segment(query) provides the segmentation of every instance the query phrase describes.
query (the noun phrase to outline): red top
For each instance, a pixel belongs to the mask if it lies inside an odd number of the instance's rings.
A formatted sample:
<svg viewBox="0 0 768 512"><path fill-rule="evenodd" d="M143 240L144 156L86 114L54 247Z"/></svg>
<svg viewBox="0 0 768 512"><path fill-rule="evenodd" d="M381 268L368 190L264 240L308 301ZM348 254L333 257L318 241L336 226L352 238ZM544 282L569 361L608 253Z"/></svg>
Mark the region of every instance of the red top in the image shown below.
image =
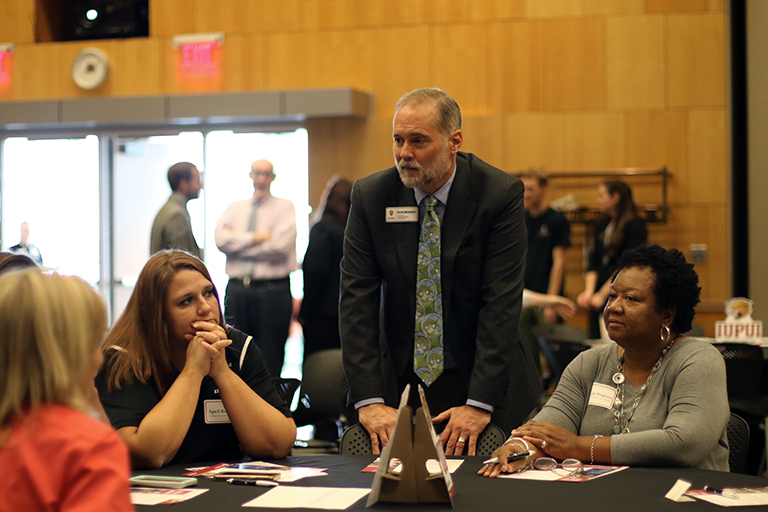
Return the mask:
<svg viewBox="0 0 768 512"><path fill-rule="evenodd" d="M14 421L10 437L5 445L0 447L0 466L3 474L0 480L0 512L36 511L121 512L135 510L130 500L129 482L130 468L127 447L111 427L82 413L61 405L44 405L36 412Z"/></svg>

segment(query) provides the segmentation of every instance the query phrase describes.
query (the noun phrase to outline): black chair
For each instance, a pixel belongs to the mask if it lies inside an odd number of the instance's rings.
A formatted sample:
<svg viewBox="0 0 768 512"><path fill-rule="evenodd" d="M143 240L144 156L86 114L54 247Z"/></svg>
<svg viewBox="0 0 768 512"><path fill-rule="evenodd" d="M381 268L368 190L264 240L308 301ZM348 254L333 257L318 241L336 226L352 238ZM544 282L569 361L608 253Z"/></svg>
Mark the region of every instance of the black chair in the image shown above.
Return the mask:
<svg viewBox="0 0 768 512"><path fill-rule="evenodd" d="M729 468L731 473L745 473L746 462L749 449L750 435L749 427L746 421L737 414L731 413L729 422L727 428L727 437L729 445Z"/></svg>
<svg viewBox="0 0 768 512"><path fill-rule="evenodd" d="M340 442L339 451L340 455L367 455L372 454L371 440L369 434L361 424L358 423L345 430ZM490 423L480 435L477 442L476 449L476 454L480 456L488 457L500 446L503 444L507 437L503 430L494 424Z"/></svg>
<svg viewBox="0 0 768 512"><path fill-rule="evenodd" d="M555 324L543 326L534 326L533 331L545 355L552 378L552 383L556 384L565 368L572 360L582 352L588 349L592 346L583 342L590 337L587 332L577 327L564 324Z"/></svg>
<svg viewBox="0 0 768 512"><path fill-rule="evenodd" d="M289 378L273 377L272 380L281 397L288 405L290 407L292 403L295 392L299 388L301 381L294 378Z"/></svg>
<svg viewBox="0 0 768 512"><path fill-rule="evenodd" d="M768 416L768 398L761 393L761 385L763 361L763 351L759 345L744 343L712 343L723 355L726 367L727 388L730 410L742 417L753 431L761 428L766 430L765 423ZM760 474L764 470L766 459L766 447L768 443L768 435L768 430L765 436L752 436L751 442L752 446L748 451L747 469L749 474ZM757 454L762 454L759 459Z"/></svg>
<svg viewBox="0 0 768 512"><path fill-rule="evenodd" d="M304 362L302 384L297 408L293 415L297 426L311 425L315 427L314 440L326 442L325 446L332 452L336 451L341 434L350 414L346 404L347 388L345 375L343 370L341 349L327 349L310 354ZM320 443L313 443L315 448L319 448Z"/></svg>

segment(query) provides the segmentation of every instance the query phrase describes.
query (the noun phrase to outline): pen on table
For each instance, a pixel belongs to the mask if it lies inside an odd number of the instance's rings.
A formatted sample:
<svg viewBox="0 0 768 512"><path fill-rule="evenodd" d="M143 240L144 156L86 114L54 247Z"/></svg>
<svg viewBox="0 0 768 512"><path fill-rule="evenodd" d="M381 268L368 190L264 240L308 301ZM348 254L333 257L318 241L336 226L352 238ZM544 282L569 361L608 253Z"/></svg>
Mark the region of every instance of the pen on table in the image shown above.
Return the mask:
<svg viewBox="0 0 768 512"><path fill-rule="evenodd" d="M704 486L703 490L712 493L720 495L730 498L734 499L738 499L739 495L730 491L729 491L708 486Z"/></svg>
<svg viewBox="0 0 768 512"><path fill-rule="evenodd" d="M279 485L277 482L269 480L238 479L234 478L230 478L226 480L229 484L240 485L256 486L265 487L274 487Z"/></svg>
<svg viewBox="0 0 768 512"><path fill-rule="evenodd" d="M532 454L528 450L510 454L507 458L507 462L509 462L523 458L527 457ZM499 462L498 456L484 461L483 463L484 465L489 464L498 464Z"/></svg>

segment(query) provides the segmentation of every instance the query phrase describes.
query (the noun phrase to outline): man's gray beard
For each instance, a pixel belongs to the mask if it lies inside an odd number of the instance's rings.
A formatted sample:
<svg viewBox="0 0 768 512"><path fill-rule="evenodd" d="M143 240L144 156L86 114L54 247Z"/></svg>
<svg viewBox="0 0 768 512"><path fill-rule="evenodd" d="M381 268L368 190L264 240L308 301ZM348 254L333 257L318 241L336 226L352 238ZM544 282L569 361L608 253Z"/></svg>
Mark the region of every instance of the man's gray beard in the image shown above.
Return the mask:
<svg viewBox="0 0 768 512"><path fill-rule="evenodd" d="M421 188L437 181L449 170L447 168L443 173L437 172L437 165L433 163L426 165L420 165L415 163L402 160L396 164L401 181L408 188ZM403 172L404 169L413 169L418 171L418 175L412 179Z"/></svg>

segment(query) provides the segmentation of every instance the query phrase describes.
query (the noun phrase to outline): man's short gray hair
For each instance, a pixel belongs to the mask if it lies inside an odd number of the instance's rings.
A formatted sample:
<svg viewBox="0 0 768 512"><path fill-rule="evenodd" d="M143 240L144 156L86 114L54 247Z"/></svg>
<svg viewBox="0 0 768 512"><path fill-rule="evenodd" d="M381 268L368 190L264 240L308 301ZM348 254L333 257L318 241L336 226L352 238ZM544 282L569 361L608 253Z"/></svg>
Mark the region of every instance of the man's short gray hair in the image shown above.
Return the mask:
<svg viewBox="0 0 768 512"><path fill-rule="evenodd" d="M456 130L460 130L462 125L462 117L460 109L456 101L449 95L440 89L436 88L419 88L411 91L403 95L397 102L395 116L402 106L416 106L433 103L438 107L438 113L436 121L436 126L440 132L444 134L447 139Z"/></svg>

